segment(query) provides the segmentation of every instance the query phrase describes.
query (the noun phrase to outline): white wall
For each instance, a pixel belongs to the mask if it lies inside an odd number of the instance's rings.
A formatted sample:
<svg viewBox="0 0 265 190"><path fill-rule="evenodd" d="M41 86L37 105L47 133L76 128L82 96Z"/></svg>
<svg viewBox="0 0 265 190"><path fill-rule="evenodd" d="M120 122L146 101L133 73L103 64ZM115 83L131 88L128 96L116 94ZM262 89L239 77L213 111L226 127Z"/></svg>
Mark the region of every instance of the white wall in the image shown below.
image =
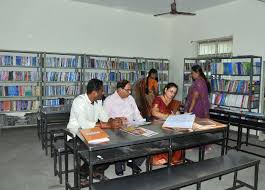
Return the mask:
<svg viewBox="0 0 265 190"><path fill-rule="evenodd" d="M252 54L265 56L265 23L263 20L265 17L265 3L252 0L240 0L212 8L199 11L195 17L181 16L157 17L109 8L68 0L1 0L0 5L0 49L31 50L85 53L96 54L131 56L158 57L170 58L171 62L170 71L170 80L176 82L180 88L177 98L181 99L182 94L183 68L184 57L194 57L194 45L190 41L215 38L233 35L234 39L234 55Z"/></svg>
<svg viewBox="0 0 265 190"><path fill-rule="evenodd" d="M234 39L233 50L233 55L257 55L265 57L265 24L264 20L265 16L265 3L252 0L239 0L230 3L204 10L198 12L197 16L191 18L183 17L172 21L172 26L171 30L174 37L176 37L172 44L171 60L177 63L176 67L180 67L182 69L176 69L177 74L171 78L179 83L177 84L182 84L183 60L186 57L194 57L194 47L190 42L192 41L215 38L233 35Z"/></svg>
<svg viewBox="0 0 265 190"><path fill-rule="evenodd" d="M167 33L167 20L160 18L155 18L150 15L139 14L132 12L125 11L68 0L1 0L0 5L0 22L1 26L0 33L0 49L21 50L32 50L79 53L84 53L110 55L131 56L160 57L167 58L169 53L165 34Z"/></svg>

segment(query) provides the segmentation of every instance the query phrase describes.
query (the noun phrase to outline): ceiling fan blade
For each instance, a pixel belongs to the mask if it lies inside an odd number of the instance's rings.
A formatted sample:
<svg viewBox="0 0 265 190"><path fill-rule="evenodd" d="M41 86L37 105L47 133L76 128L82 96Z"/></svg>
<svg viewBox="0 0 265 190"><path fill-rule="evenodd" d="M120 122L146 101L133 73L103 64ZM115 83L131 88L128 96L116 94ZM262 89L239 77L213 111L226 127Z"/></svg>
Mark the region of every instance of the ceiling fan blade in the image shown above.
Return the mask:
<svg viewBox="0 0 265 190"><path fill-rule="evenodd" d="M195 16L197 14L193 13L185 12L181 12L177 11L176 14L183 15L191 16Z"/></svg>
<svg viewBox="0 0 265 190"><path fill-rule="evenodd" d="M156 14L153 16L160 16L168 14L170 14L172 13L169 12L165 13Z"/></svg>

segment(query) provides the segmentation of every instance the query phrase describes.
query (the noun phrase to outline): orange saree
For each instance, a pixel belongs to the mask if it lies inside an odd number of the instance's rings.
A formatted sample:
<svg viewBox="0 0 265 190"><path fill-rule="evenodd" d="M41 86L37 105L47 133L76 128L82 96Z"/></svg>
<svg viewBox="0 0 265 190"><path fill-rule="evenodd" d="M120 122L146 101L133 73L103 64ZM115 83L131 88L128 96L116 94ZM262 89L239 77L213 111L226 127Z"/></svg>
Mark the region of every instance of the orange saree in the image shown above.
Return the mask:
<svg viewBox="0 0 265 190"><path fill-rule="evenodd" d="M179 111L181 103L181 102L176 100L172 100L169 105L166 105L161 98L159 96L155 98L153 102L153 106L156 105L158 106L160 112L166 114L170 114L173 112ZM164 153L153 156L151 161L153 165L162 165L168 163L168 153ZM182 162L183 156L182 151L175 151L174 153L173 151L171 165L175 165Z"/></svg>

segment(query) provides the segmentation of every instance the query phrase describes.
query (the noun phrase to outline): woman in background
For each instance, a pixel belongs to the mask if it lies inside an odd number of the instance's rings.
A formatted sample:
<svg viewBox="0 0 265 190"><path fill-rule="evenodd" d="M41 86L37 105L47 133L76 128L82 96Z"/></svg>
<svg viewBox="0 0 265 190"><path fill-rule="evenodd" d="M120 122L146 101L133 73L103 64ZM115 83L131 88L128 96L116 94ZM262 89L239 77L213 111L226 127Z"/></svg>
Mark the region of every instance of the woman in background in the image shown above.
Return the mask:
<svg viewBox="0 0 265 190"><path fill-rule="evenodd" d="M181 103L180 101L174 100L174 98L176 95L178 90L178 86L174 83L168 83L165 87L163 93L163 95L159 96L156 97L153 102L152 109L152 115L154 119L164 120L170 115L179 113L179 111ZM166 153L162 153L164 154L159 154L152 157L152 164L155 165L162 165L168 163L168 154ZM183 155L181 151L175 151L172 156L172 160L171 164L174 165L179 163L182 161Z"/></svg>
<svg viewBox="0 0 265 190"><path fill-rule="evenodd" d="M158 74L157 70L152 68L152 70L151 68L146 79L145 92L145 96L148 103L151 109L151 107L154 99L158 94L158 83L157 74Z"/></svg>
<svg viewBox="0 0 265 190"><path fill-rule="evenodd" d="M157 71L156 69L155 69L151 69L148 74L147 78L143 78L136 82L134 86L133 96L135 97L135 100L138 107L140 111L142 116L148 120L150 120L151 116L151 113L152 103L155 97L158 93Z"/></svg>
<svg viewBox="0 0 265 190"><path fill-rule="evenodd" d="M193 113L199 118L209 118L209 112L210 106L208 94L211 92L210 84L202 70L202 68L198 65L194 65L192 68L192 77L193 81L192 85L189 90L187 97L187 100L185 106L185 112L192 113Z"/></svg>

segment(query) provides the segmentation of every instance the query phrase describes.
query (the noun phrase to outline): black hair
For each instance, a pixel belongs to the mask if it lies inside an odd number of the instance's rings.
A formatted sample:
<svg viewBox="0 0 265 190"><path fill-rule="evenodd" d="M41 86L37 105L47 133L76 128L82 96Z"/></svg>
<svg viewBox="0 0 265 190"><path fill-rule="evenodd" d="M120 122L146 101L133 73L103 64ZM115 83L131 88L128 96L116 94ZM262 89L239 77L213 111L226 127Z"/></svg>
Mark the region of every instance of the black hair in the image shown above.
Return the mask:
<svg viewBox="0 0 265 190"><path fill-rule="evenodd" d="M164 87L163 92L163 96L165 94L165 90L170 88L173 87L175 87L178 91L178 85L174 84L176 83L171 82L169 83Z"/></svg>
<svg viewBox="0 0 265 190"><path fill-rule="evenodd" d="M210 83L206 77L200 65L195 65L193 66L192 67L192 71L198 73L199 73L199 74L205 81L207 86L208 92L209 94L211 92L211 88Z"/></svg>
<svg viewBox="0 0 265 190"><path fill-rule="evenodd" d="M97 79L92 79L88 82L87 87L87 94L90 94L94 91L98 91L103 88L103 82L101 80Z"/></svg>
<svg viewBox="0 0 265 190"><path fill-rule="evenodd" d="M149 78L151 75L152 74L157 74L158 73L156 69L152 68L151 70L150 68L146 81L146 86L145 93L148 94L149 93L148 84ZM155 80L157 80L158 82L158 80L157 76Z"/></svg>
<svg viewBox="0 0 265 190"><path fill-rule="evenodd" d="M131 83L127 80L120 80L122 81L118 81L117 84L117 89L119 88L123 88L121 89L125 88L125 86L129 83Z"/></svg>

